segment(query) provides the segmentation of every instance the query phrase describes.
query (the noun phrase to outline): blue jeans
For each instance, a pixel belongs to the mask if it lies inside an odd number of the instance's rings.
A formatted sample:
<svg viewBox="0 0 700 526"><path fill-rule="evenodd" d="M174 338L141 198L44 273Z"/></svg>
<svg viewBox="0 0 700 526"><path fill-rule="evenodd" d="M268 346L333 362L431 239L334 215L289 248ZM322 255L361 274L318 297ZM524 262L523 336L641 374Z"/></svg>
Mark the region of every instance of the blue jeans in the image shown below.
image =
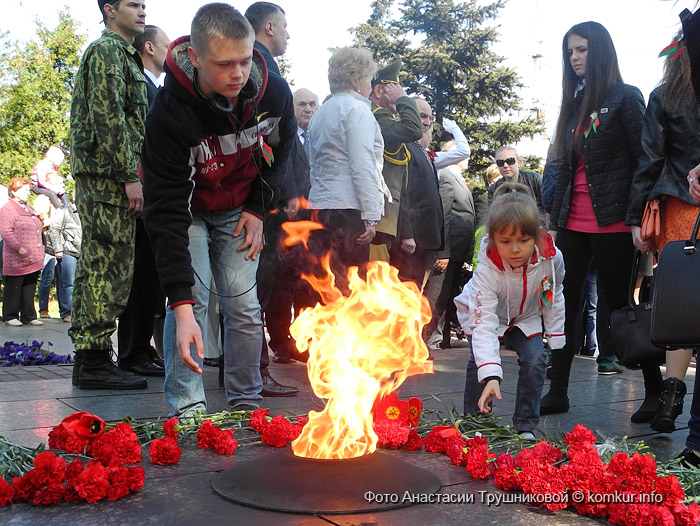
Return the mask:
<svg viewBox="0 0 700 526"><path fill-rule="evenodd" d="M46 253L44 259L44 266L41 272L38 290L39 300L39 311L48 311L50 287L54 280L55 276L55 270L56 260L54 256Z"/></svg>
<svg viewBox="0 0 700 526"><path fill-rule="evenodd" d="M72 315L72 306L73 286L78 258L64 253L60 259L56 259L55 270L57 298L59 306L59 310L61 318L65 318Z"/></svg>
<svg viewBox="0 0 700 526"><path fill-rule="evenodd" d="M517 432L533 432L540 420L540 401L545 378L546 366L546 356L541 335L536 335L529 338L517 327L508 332L511 343L519 358L518 362L520 367L518 377L513 423ZM478 381L477 368L472 350L467 366L464 402L464 414L479 412L478 401L485 385ZM469 337L470 348L473 339Z"/></svg>
<svg viewBox="0 0 700 526"><path fill-rule="evenodd" d="M238 247L245 241L245 230L235 239L232 234L239 220L242 206L232 211L193 212L193 220L188 232L189 238L189 250L195 275L195 284L192 290L194 302L194 314L202 334L206 334L208 322L209 286L213 277L216 284L220 310L224 318L225 345L224 350L224 382L228 405L244 404L258 406L261 398L260 352L263 334L260 308L257 296L256 276L258 261L244 259L246 252L237 252ZM173 310L167 309L164 331L164 358L166 374L164 388L165 400L172 408L175 416L182 416L188 413L206 410L206 400L201 376L189 370L182 364L176 345L176 325ZM202 361L196 355L193 344L191 349L192 357L202 367Z"/></svg>

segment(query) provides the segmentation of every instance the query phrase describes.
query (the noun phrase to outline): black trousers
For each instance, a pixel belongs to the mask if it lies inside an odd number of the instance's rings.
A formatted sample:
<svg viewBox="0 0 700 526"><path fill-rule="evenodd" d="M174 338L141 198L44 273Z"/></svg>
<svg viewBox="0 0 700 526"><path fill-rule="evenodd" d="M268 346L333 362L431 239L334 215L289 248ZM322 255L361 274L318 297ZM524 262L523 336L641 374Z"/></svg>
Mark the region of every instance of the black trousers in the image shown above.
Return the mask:
<svg viewBox="0 0 700 526"><path fill-rule="evenodd" d="M577 345L581 338L580 332L581 326L578 320L581 310L587 275L592 265L598 270L598 289L603 297L599 299L596 320L596 331L599 348L598 364L611 364L615 359L610 329L610 312L626 306L633 265L634 249L631 233L608 233L596 234L579 232L559 228L555 242L563 254L566 274L563 282L565 302L565 330L567 338L565 349L572 356L578 350Z"/></svg>
<svg viewBox="0 0 700 526"><path fill-rule="evenodd" d="M22 323L26 324L37 318L34 301L40 270L30 274L19 276L4 276L3 320L19 319Z"/></svg>
<svg viewBox="0 0 700 526"><path fill-rule="evenodd" d="M282 235L281 224L286 218L274 216L266 217L265 230L266 246L261 255L257 276L258 286L258 297L271 338L270 345L276 353L284 354L290 351L289 327L291 320L291 305L296 299L298 304L309 306L323 299L301 281L300 274L319 274L323 271L318 263L322 255L331 252L331 269L335 277L336 286L347 294L347 269L351 266L358 266L362 275L369 260L369 245L358 245L355 240L366 230L358 210L327 210L301 212L297 219L313 219L323 225L324 229L311 232L307 251L301 244L286 250L278 246ZM261 374L266 375L269 364L268 343L263 339L261 354Z"/></svg>
<svg viewBox="0 0 700 526"><path fill-rule="evenodd" d="M154 253L143 223L139 217L136 221L135 234L135 249L134 272L132 284L126 308L119 318L118 333L118 352L120 365L127 367L148 361L153 357L152 347L150 343L154 329L154 320L156 316L165 317L165 298L162 291L157 270Z"/></svg>

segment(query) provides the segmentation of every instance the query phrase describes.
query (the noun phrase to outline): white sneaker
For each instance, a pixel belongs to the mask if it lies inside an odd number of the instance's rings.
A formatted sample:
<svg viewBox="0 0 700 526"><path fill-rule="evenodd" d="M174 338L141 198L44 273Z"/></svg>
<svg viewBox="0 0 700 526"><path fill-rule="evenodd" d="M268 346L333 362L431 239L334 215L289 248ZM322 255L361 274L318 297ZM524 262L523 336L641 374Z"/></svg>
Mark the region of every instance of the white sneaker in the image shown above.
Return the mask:
<svg viewBox="0 0 700 526"><path fill-rule="evenodd" d="M22 324L20 320L16 319L11 319L4 322L6 326L14 326L12 327L22 326Z"/></svg>
<svg viewBox="0 0 700 526"><path fill-rule="evenodd" d="M34 319L36 320L31 320L29 323L29 325L35 326L39 326L43 325L43 321L37 320L39 319Z"/></svg>

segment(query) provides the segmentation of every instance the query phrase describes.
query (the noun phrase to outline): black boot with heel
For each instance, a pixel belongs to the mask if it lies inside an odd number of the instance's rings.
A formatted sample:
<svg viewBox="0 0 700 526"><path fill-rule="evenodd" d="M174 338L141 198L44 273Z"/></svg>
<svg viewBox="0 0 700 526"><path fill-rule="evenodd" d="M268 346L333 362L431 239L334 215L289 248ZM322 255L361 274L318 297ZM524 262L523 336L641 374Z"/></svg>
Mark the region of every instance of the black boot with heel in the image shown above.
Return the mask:
<svg viewBox="0 0 700 526"><path fill-rule="evenodd" d="M669 433L675 431L675 420L683 412L683 399L687 391L684 381L674 377L666 379L663 383L663 389L660 398L660 406L658 411L649 424L653 430L664 433Z"/></svg>

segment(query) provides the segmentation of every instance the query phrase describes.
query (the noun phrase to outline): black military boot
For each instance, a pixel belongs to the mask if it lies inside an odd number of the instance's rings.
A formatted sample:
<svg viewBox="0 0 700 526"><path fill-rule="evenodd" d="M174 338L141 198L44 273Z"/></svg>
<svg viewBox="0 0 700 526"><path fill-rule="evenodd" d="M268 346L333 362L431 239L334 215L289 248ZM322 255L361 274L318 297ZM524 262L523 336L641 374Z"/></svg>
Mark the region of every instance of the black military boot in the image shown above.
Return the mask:
<svg viewBox="0 0 700 526"><path fill-rule="evenodd" d="M79 374L83 359L83 351L79 350L75 350L74 361L74 365L72 375L72 385L77 387L78 385Z"/></svg>
<svg viewBox="0 0 700 526"><path fill-rule="evenodd" d="M683 381L674 377L666 379L663 383L663 389L660 396L660 406L658 411L651 421L651 428L656 431L665 433L669 433L675 430L675 420L683 412L683 398L687 392L686 387Z"/></svg>
<svg viewBox="0 0 700 526"><path fill-rule="evenodd" d="M89 350L83 351L82 363L79 370L78 381L78 388L83 389L105 389L124 390L143 389L147 388L148 384L145 378L138 377L131 373L120 369L113 363L110 357L110 350Z"/></svg>

